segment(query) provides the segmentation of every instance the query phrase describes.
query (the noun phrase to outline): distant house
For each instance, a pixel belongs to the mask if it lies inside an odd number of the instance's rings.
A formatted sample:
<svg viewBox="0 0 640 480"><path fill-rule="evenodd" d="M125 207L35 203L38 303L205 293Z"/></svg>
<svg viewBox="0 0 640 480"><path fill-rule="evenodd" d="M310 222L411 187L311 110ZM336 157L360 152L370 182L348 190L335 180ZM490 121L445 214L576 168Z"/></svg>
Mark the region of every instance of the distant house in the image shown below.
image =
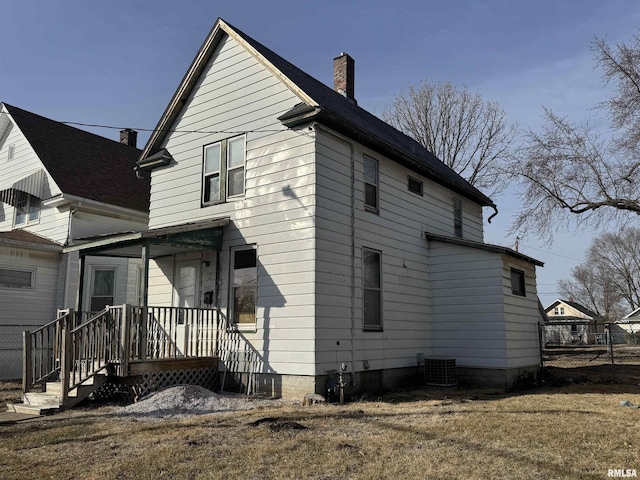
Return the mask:
<svg viewBox="0 0 640 480"><path fill-rule="evenodd" d="M66 248L71 253L141 257L145 266L143 303L154 323L145 327L158 329L165 311L178 312L173 345L186 345L183 332L199 328L188 323L206 310L217 312L227 332L233 331L253 360L227 367L231 374L251 373L259 390L272 394L295 395L316 391L322 393L328 373L344 364L349 383L362 390L397 386L416 375L419 358L436 356L456 360L458 379L509 388L524 377L535 377L539 367L538 324L541 320L536 291L536 268L543 263L508 248L486 244L483 239L483 207L496 208L494 202L414 141L358 106L354 94L354 61L347 54L334 59L334 90L324 85L244 33L219 18L194 59L138 161L138 172L152 176L149 230L137 236L117 235ZM215 350L224 364L233 352Z"/></svg>
<svg viewBox="0 0 640 480"><path fill-rule="evenodd" d="M124 130L119 143L54 121L2 102L0 108L0 379L21 377L22 330L33 330L55 319L57 308L76 306L79 274L78 253L63 253L63 247L75 244L78 238L115 231L139 231L147 228L149 195L149 181L137 179L133 169L141 152L135 146L135 131ZM92 258L86 264L84 292L87 310L100 310L107 304L138 302L140 260Z"/></svg>
<svg viewBox="0 0 640 480"><path fill-rule="evenodd" d="M613 343L625 343L640 344L640 308L637 308L621 319L616 321L612 326Z"/></svg>
<svg viewBox="0 0 640 480"><path fill-rule="evenodd" d="M603 338L604 326L603 319L596 313L584 306L572 300L567 300L557 299L544 309L547 316L547 323L545 339L547 344L586 344L603 343Z"/></svg>

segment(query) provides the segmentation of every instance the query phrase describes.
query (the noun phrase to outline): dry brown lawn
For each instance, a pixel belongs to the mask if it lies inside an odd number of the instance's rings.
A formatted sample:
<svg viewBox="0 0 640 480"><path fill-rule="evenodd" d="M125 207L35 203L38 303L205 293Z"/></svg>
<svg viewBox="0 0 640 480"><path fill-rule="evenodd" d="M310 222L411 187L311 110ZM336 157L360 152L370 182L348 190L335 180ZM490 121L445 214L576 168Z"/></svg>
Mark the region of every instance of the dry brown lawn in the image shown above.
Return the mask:
<svg viewBox="0 0 640 480"><path fill-rule="evenodd" d="M640 410L620 406L621 399L640 404L640 386L602 385L574 385L562 388L532 390L518 395L502 395L494 392L466 390L421 390L351 403L347 405L285 406L248 411L221 413L155 423L127 421L110 415L114 407L78 410L40 419L0 426L0 478L105 479L147 478L205 479L411 479L418 478L441 479L605 479L609 468L634 468L640 473Z"/></svg>

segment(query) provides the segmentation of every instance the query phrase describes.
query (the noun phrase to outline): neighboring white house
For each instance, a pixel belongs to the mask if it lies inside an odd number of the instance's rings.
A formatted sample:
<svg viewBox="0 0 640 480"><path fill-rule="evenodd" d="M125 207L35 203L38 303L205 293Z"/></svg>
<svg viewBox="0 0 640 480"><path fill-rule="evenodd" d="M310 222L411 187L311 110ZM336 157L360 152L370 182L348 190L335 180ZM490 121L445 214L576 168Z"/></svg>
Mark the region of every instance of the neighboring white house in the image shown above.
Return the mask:
<svg viewBox="0 0 640 480"><path fill-rule="evenodd" d="M606 343L606 337L604 331L604 322L599 315L586 307L572 300L557 299L544 309L547 315L548 323L545 328L545 340L547 344L556 344L560 345L575 344L595 344Z"/></svg>
<svg viewBox="0 0 640 480"><path fill-rule="evenodd" d="M150 230L143 235L101 238L65 251L128 255L133 245L144 245L143 254L148 262L148 294L142 298L145 305L220 308L260 358L259 388L269 393L289 395L323 390L327 373L345 362L350 380L357 388L372 389L395 386L416 375L419 355L454 357L460 378L484 384L508 387L537 374L540 364L538 337L539 312L535 268L543 263L510 249L483 243L483 207L496 208L493 202L414 141L356 105L354 94L353 60L346 54L335 59L335 91L319 82L220 18L200 49L137 162L139 173L151 175ZM208 247L195 248L197 232Z"/></svg>
<svg viewBox="0 0 640 480"><path fill-rule="evenodd" d="M640 343L640 308L637 308L621 319L615 322L612 326L613 343L629 343L636 344Z"/></svg>
<svg viewBox="0 0 640 480"><path fill-rule="evenodd" d="M137 179L133 169L140 152L136 147L122 142L135 142L135 133L127 129L121 133L121 142L113 141L54 121L2 102L0 106L0 379L21 377L22 331L34 329L54 320L57 308L76 307L79 275L77 253L63 254L62 249L82 237L116 231L143 230L147 228L148 215L149 181ZM137 302L140 260L92 258L86 264L86 283L84 287L83 310L99 310L106 304Z"/></svg>

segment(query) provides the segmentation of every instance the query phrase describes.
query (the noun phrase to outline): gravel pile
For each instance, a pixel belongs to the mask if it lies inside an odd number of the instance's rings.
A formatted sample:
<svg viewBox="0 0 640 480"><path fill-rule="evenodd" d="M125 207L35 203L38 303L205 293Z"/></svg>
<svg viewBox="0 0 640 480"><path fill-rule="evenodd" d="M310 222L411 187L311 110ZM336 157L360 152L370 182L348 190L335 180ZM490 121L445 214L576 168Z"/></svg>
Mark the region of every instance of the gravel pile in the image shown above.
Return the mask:
<svg viewBox="0 0 640 480"><path fill-rule="evenodd" d="M190 385L178 385L152 394L137 403L120 408L113 413L117 416L134 420L155 420L184 418L190 416L240 410L247 410L267 406L271 407L282 405L284 400L278 399L257 399L238 394L228 393L217 394L202 387Z"/></svg>

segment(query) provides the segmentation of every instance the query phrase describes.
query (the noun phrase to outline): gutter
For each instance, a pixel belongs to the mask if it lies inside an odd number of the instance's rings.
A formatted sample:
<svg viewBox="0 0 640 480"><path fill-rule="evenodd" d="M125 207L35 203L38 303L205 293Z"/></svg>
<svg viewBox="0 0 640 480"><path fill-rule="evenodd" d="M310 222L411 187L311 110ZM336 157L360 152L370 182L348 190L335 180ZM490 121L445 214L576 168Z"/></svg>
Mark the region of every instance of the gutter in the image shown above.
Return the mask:
<svg viewBox="0 0 640 480"><path fill-rule="evenodd" d="M129 216L138 217L142 219L148 219L148 212L114 205L68 194L63 194L47 199L42 202L43 206L60 208L61 207L70 204L75 204L75 208L76 210L83 207L88 207L98 209L109 212Z"/></svg>

